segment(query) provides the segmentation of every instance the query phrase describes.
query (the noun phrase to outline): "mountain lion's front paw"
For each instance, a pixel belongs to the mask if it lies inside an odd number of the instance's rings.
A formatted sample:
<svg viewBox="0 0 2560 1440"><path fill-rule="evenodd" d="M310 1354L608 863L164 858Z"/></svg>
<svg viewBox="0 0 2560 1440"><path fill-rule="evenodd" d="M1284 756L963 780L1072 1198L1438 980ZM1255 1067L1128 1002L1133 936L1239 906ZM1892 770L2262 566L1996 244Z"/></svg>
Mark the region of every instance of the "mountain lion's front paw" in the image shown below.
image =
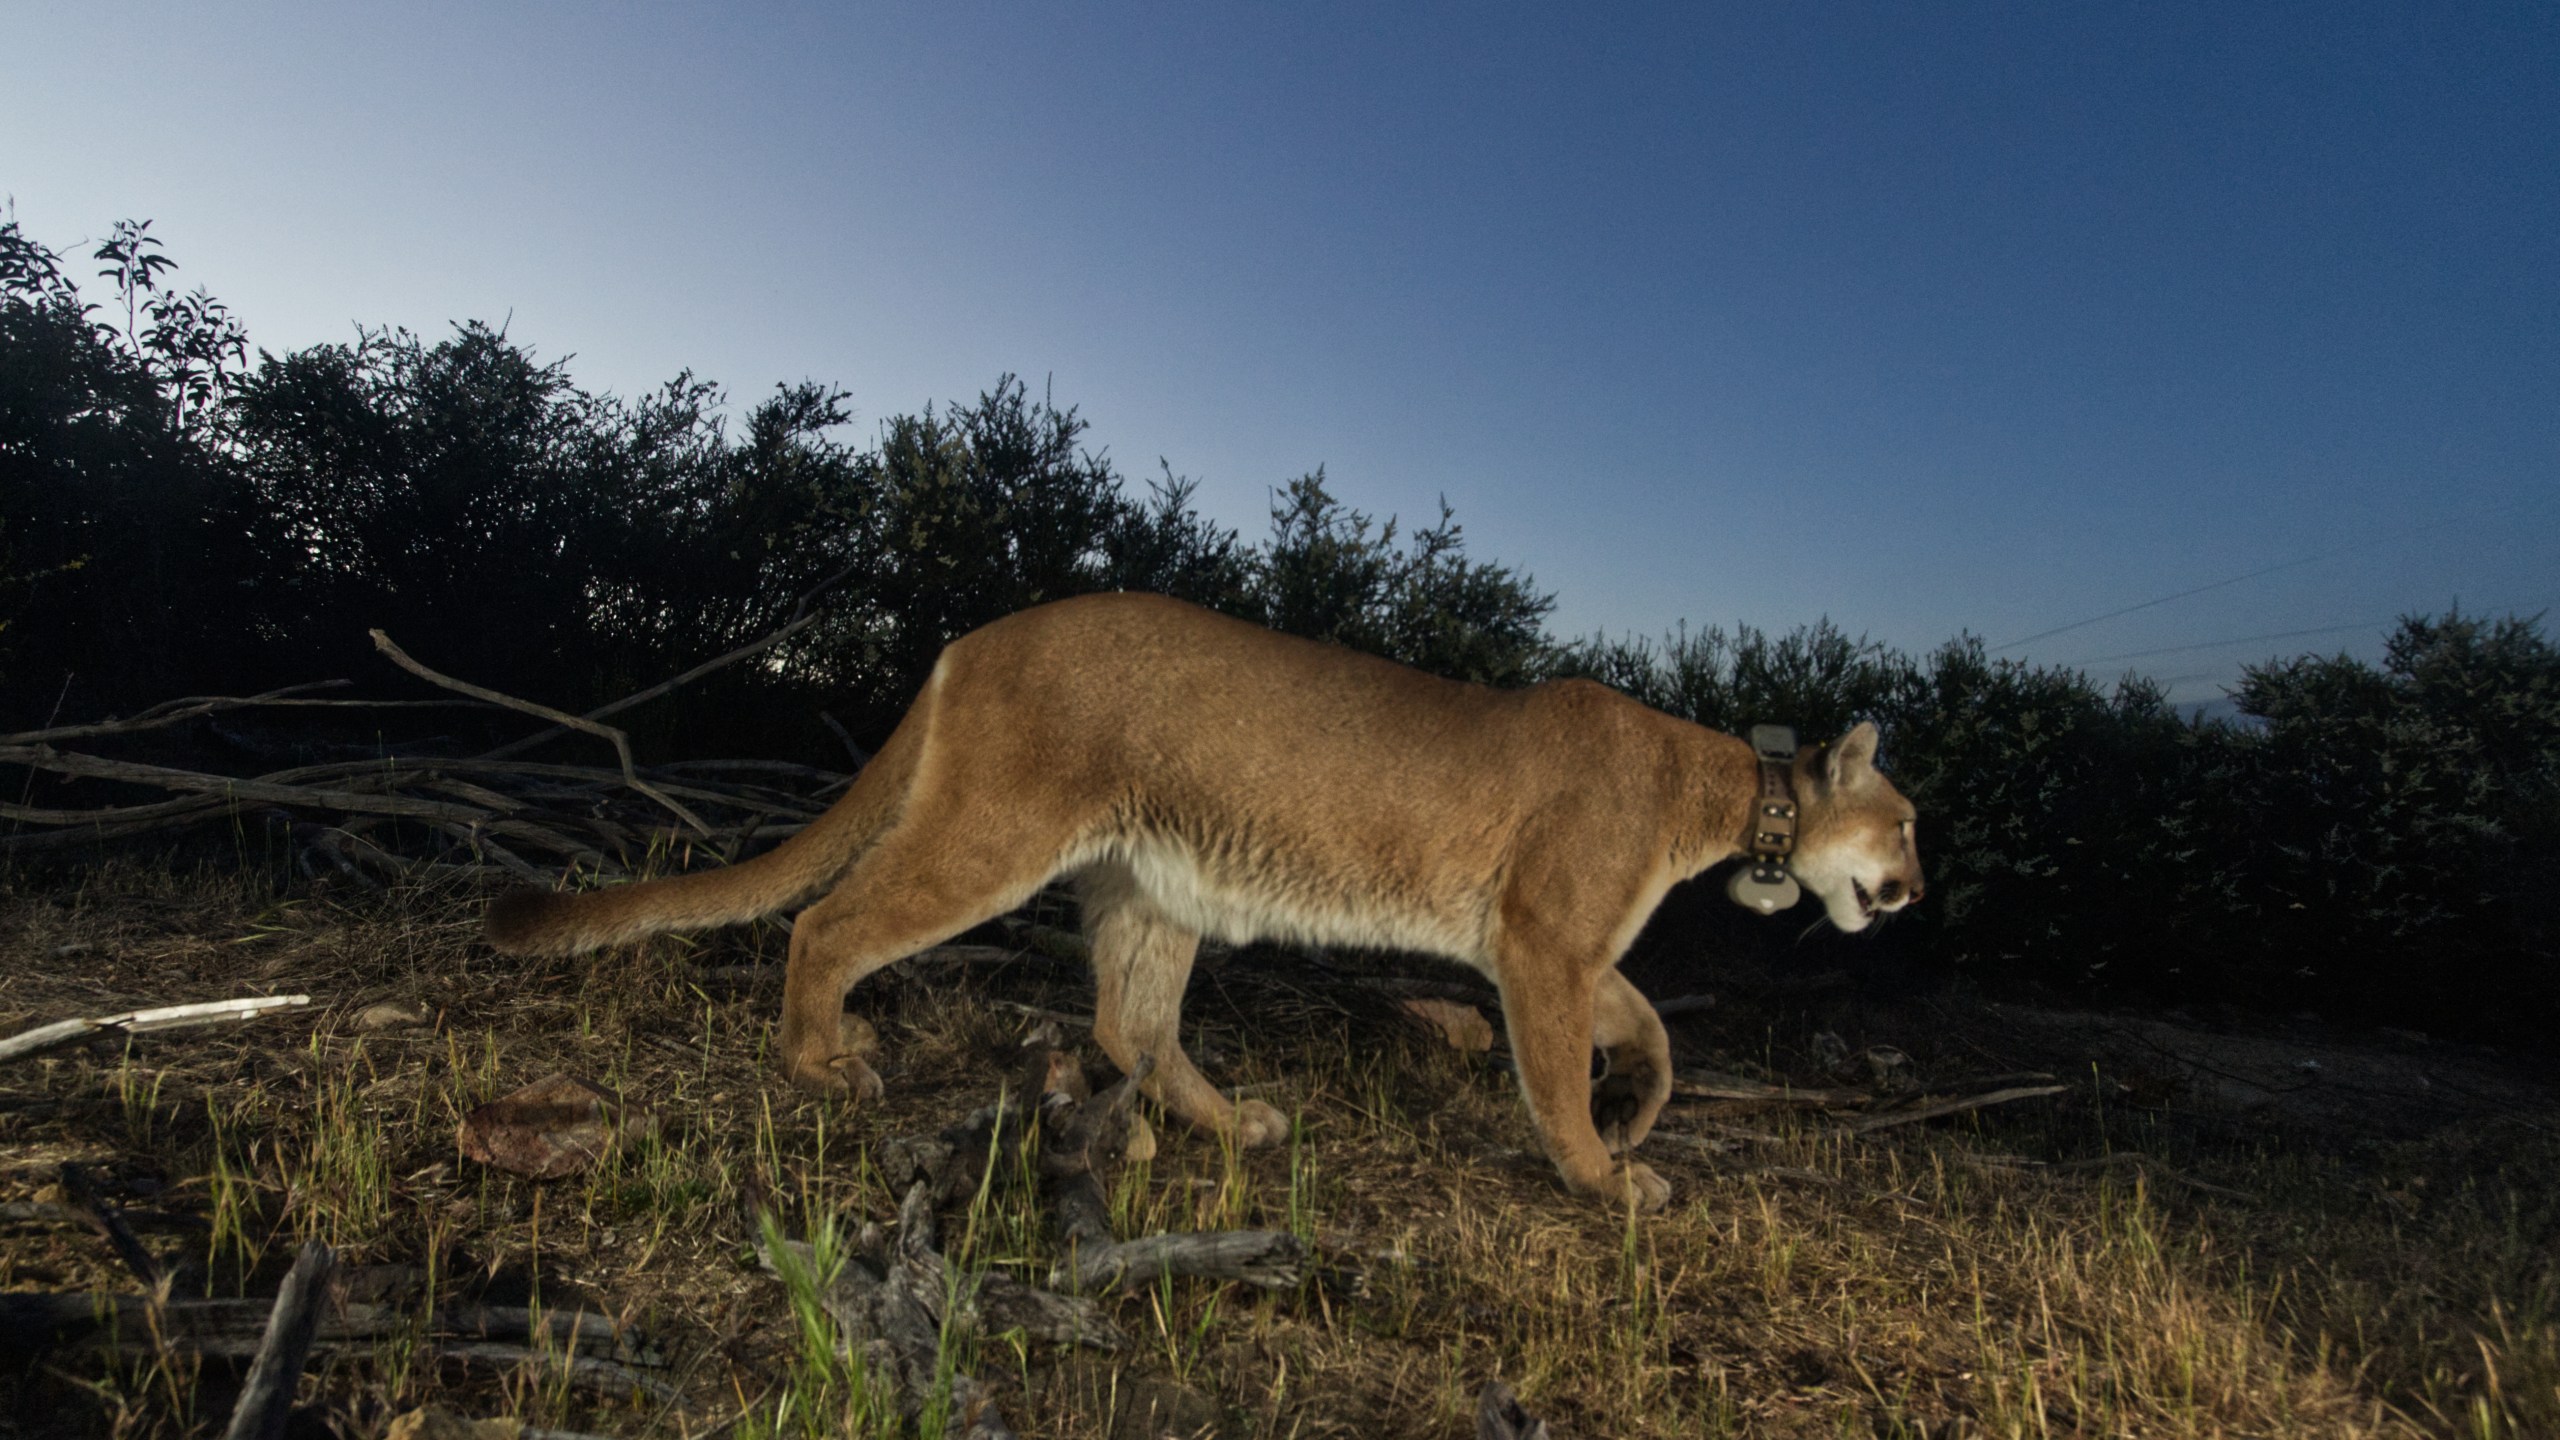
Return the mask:
<svg viewBox="0 0 2560 1440"><path fill-rule="evenodd" d="M1236 1134L1238 1144L1244 1148L1255 1148L1280 1143L1289 1134L1289 1123L1285 1115L1274 1107L1260 1100L1247 1099L1238 1102L1236 1108Z"/></svg>
<svg viewBox="0 0 2560 1440"><path fill-rule="evenodd" d="M1640 1162L1626 1161L1619 1172L1622 1191L1618 1204L1625 1204L1631 1196L1636 1210L1647 1213L1660 1211L1668 1205L1672 1191L1671 1186L1649 1167Z"/></svg>
<svg viewBox="0 0 2560 1440"><path fill-rule="evenodd" d="M819 1063L799 1062L786 1065L785 1076L797 1087L811 1092L842 1095L856 1103L870 1103L879 1100L886 1091L882 1080L861 1057L851 1054L839 1054Z"/></svg>

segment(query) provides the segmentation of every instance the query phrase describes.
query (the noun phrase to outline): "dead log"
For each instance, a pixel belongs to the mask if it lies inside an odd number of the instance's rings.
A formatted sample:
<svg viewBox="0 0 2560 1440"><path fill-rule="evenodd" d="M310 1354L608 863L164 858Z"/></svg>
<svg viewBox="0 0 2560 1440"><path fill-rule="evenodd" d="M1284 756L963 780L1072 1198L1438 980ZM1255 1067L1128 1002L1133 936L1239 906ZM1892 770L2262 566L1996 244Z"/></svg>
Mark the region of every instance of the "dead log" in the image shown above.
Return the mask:
<svg viewBox="0 0 2560 1440"><path fill-rule="evenodd" d="M758 1245L765 1267L787 1277L795 1270L817 1288L817 1301L835 1322L842 1345L887 1386L902 1414L916 1418L944 1392L963 1435L998 1440L1013 1436L984 1386L972 1376L945 1372L941 1362L947 1323L958 1319L948 1308L961 1291L937 1250L931 1184L919 1179L907 1192L892 1234L875 1225L864 1227L840 1271L832 1277L815 1274L815 1255L805 1243L785 1240Z"/></svg>
<svg viewBox="0 0 2560 1440"><path fill-rule="evenodd" d="M1097 1245L1075 1244L1048 1275L1051 1286L1085 1291L1142 1287L1166 1276L1184 1276L1243 1283L1266 1289L1293 1289L1309 1276L1307 1244L1293 1233L1259 1230L1168 1233Z"/></svg>

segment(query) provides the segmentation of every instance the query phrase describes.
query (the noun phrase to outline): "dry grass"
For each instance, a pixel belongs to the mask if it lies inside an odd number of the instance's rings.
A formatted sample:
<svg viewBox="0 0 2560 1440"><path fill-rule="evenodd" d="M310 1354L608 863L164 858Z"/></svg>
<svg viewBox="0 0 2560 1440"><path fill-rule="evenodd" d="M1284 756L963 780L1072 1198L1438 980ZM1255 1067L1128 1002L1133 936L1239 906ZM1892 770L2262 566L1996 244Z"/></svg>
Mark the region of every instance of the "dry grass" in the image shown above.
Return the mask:
<svg viewBox="0 0 2560 1440"><path fill-rule="evenodd" d="M2402 1139L2250 1131L2210 1113L2123 1108L2104 1079L2052 1103L1854 1141L1818 1118L1722 1117L1772 1134L1727 1153L1657 1139L1646 1154L1679 1189L1669 1214L1633 1219L1572 1203L1554 1185L1501 1070L1445 1050L1274 956L1207 963L1190 999L1195 1055L1297 1117L1290 1145L1244 1155L1178 1132L1116 1191L1129 1228L1287 1227L1364 1258L1365 1296L1169 1284L1115 1302L1138 1348L1122 1357L1064 1356L1002 1337L952 1337L950 1358L996 1386L1026 1436L1136 1438L1190 1425L1220 1436L1466 1436L1478 1387L1501 1375L1564 1437L2560 1435L2560 1155L2550 1111L2445 1124ZM145 1237L215 1294L267 1294L301 1238L326 1237L357 1265L410 1267L436 1297L594 1309L637 1324L683 1386L678 1404L597 1396L553 1366L454 1366L409 1339L326 1357L306 1383L307 1426L366 1436L414 1404L621 1436L899 1434L813 1312L753 1263L748 1196L780 1196L786 1224L820 1236L895 1208L864 1160L873 1142L942 1125L990 1098L1029 1008L1074 1012L1089 1001L1073 968L1047 961L884 975L855 997L889 1043L885 1104L810 1103L765 1077L777 982L710 988L702 967L779 957L778 932L743 932L570 963L507 961L474 944L477 898L463 893L277 897L253 881L116 868L70 883L17 879L0 912L0 1027L156 1003L307 989L326 1012L59 1053L0 1071L0 1200L46 1198L64 1160L89 1162L121 1204L199 1216L204 1228ZM218 1434L237 1371L142 1346L118 1364L66 1353L0 1375L0 1434ZM453 1134L470 1107L556 1069L622 1088L666 1121L583 1177L537 1185L460 1160ZM0 1228L0 1290L135 1290L107 1247L86 1230L23 1223ZM948 1248L970 1264L1045 1271L1050 1240L1026 1201L998 1185L945 1225ZM1745 1007L1726 1005L1682 1043L1731 1067L1772 1044ZM1997 1156L2099 1157L2134 1148L2164 1163L2021 1171ZM359 1033L354 1017L383 999L422 1004L430 1024ZM1664 1125L1697 1136L1719 1117L1683 1106Z"/></svg>

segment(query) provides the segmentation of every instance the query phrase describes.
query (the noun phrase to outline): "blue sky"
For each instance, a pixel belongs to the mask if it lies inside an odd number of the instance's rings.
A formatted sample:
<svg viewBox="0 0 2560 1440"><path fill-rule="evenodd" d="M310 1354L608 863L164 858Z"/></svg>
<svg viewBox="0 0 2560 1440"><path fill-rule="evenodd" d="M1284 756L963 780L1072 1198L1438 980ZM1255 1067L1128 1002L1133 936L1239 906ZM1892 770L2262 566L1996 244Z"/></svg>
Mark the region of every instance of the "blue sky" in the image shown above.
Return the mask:
<svg viewBox="0 0 2560 1440"><path fill-rule="evenodd" d="M0 182L30 233L66 249L137 216L273 350L350 336L352 324L497 320L592 387L632 393L690 366L748 400L786 379L840 383L868 424L1019 372L1080 408L1125 474L1187 473L1212 515L1258 535L1273 487L1319 464L1359 507L1427 519L1445 494L1479 554L1521 564L1561 596L1557 629L1657 632L1680 620L1787 627L1819 617L1914 650L1969 629L1998 645L2198 587L2213 587L2006 652L2174 679L2180 698L2209 701L2245 661L2310 648L2362 651L2399 612L2560 603L2560 9L2546 5L1482 6L95 6L14 6L0 58Z"/></svg>

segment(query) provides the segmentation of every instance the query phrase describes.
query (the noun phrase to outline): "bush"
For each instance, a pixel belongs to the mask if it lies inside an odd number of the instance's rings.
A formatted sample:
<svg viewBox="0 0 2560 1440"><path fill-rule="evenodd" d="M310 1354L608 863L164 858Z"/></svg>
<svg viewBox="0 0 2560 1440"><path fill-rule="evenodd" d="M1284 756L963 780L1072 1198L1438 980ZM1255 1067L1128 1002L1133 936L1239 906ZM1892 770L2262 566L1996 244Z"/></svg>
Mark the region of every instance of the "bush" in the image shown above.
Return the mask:
<svg viewBox="0 0 2560 1440"><path fill-rule="evenodd" d="M101 318L49 251L4 222L0 237L0 703L20 725L341 673L409 689L372 657L363 631L380 626L426 662L561 708L587 709L767 634L821 584L820 618L786 645L627 718L647 753L834 754L821 706L876 744L954 636L1020 608L1091 590L1146 588L1481 684L1581 674L1720 730L1778 721L1823 740L1868 717L1884 729L1885 762L1919 807L1932 897L1885 941L1828 953L1899 954L2001 984L2291 1008L2533 1039L2560 1019L2551 910L2537 888L2560 860L2560 659L2535 620L2411 617L2391 636L2380 667L2343 657L2277 660L2248 671L2230 724L2186 720L2138 676L2103 688L2081 673L1994 659L1968 637L1915 660L1818 622L1779 636L1749 627L1556 645L1543 630L1554 600L1513 567L1470 558L1450 509L1409 536L1335 498L1321 469L1286 484L1256 545L1202 519L1170 466L1138 497L1084 440L1085 421L1006 375L972 401L888 418L869 447L852 443L845 396L820 384L781 385L731 428L722 391L688 374L633 402L590 393L499 330L467 323L436 343L396 329L245 363L245 336L208 294L176 294L148 224L120 224L94 254L116 297ZM1791 927L1759 927L1747 945L1795 944Z"/></svg>

